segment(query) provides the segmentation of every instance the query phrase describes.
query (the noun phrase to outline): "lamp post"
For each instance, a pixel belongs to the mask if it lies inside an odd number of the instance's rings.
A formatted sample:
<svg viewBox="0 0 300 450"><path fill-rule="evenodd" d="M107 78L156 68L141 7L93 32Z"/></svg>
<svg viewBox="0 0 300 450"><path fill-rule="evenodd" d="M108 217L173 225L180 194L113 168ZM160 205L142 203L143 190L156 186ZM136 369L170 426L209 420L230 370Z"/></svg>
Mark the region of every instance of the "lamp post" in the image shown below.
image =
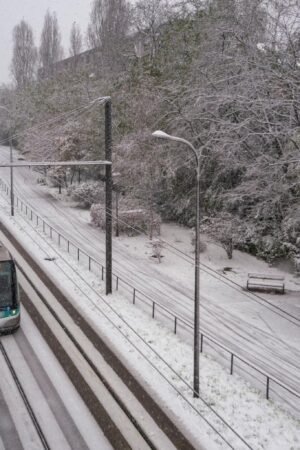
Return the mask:
<svg viewBox="0 0 300 450"><path fill-rule="evenodd" d="M11 114L9 110L5 107L4 106L0 106L0 110L1 109L5 110L8 114L9 118L9 136L10 156L10 162L12 165L13 160L12 141L11 122ZM13 179L13 168L11 165L10 170L10 187L11 207L11 216L14 216L14 198Z"/></svg>
<svg viewBox="0 0 300 450"><path fill-rule="evenodd" d="M195 248L195 273L194 296L194 368L193 387L194 397L198 398L200 389L199 387L200 353L200 333L199 329L200 323L200 254L200 167L201 151L198 153L194 146L188 141L182 138L170 135L162 131L158 131L152 132L152 136L162 139L175 141L185 144L192 150L196 160L197 178L196 212L196 225Z"/></svg>

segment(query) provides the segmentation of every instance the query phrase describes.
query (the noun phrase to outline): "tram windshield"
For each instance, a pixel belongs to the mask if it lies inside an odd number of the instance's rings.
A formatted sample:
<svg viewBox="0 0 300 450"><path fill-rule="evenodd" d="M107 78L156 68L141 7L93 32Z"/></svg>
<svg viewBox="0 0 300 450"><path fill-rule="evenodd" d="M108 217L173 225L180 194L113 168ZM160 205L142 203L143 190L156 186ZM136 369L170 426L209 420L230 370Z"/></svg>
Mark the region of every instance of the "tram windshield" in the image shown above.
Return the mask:
<svg viewBox="0 0 300 450"><path fill-rule="evenodd" d="M13 261L1 261L0 264L0 309L7 307L13 307L15 302L14 299L14 280Z"/></svg>

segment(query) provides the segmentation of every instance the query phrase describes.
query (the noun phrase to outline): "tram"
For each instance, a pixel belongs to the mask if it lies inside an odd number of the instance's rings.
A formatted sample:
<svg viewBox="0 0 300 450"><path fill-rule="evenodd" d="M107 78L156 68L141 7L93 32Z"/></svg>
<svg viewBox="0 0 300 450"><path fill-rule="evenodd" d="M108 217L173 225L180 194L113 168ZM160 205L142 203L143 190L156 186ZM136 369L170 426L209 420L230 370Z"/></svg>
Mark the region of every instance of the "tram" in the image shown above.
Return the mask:
<svg viewBox="0 0 300 450"><path fill-rule="evenodd" d="M20 306L16 272L15 264L7 249L0 243L0 334L3 334L11 332L17 329L20 324Z"/></svg>

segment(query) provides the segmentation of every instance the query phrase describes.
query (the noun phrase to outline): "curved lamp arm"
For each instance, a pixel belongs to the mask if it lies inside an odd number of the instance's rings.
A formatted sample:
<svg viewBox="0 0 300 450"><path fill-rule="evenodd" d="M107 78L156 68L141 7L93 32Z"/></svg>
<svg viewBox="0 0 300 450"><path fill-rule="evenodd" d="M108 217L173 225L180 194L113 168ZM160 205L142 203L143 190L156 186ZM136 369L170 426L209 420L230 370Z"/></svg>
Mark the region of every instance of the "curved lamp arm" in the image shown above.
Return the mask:
<svg viewBox="0 0 300 450"><path fill-rule="evenodd" d="M200 164L200 156L194 146L190 142L183 138L178 137L171 135L168 134L160 130L157 130L151 134L153 135L151 136L156 137L161 139L170 140L183 143L187 145L193 152L196 158L198 168Z"/></svg>

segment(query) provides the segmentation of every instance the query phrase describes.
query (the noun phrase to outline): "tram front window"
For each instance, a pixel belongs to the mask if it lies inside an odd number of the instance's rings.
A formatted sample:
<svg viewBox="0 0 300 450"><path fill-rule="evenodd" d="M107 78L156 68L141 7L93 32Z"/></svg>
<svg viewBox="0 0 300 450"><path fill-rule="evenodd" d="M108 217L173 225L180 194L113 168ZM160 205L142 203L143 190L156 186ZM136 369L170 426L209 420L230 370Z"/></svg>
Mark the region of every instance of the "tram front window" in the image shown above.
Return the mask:
<svg viewBox="0 0 300 450"><path fill-rule="evenodd" d="M12 282L12 266L10 261L5 261L7 262L0 262L0 309L7 307L15 306L14 305L13 295Z"/></svg>

